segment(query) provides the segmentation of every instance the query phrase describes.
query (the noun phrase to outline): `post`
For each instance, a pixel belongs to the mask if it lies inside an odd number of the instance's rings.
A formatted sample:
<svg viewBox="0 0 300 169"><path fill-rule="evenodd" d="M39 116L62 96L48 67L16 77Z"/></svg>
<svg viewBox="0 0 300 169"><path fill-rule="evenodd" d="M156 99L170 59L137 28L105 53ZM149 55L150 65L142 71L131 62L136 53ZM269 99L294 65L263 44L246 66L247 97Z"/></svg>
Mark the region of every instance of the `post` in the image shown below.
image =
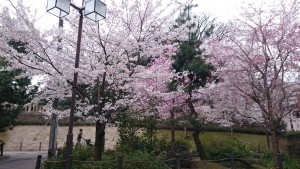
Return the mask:
<svg viewBox="0 0 300 169"><path fill-rule="evenodd" d="M39 142L39 151L41 151L41 142Z"/></svg>
<svg viewBox="0 0 300 169"><path fill-rule="evenodd" d="M66 169L71 169L72 165L73 156L71 155L69 155L66 161Z"/></svg>
<svg viewBox="0 0 300 169"><path fill-rule="evenodd" d="M52 158L50 157L55 156L56 152L57 133L58 129L57 119L57 115L54 113L52 113L51 116L51 120L50 120L51 122L49 138L48 151L48 158ZM55 100L53 104L53 108L57 103L58 106L58 100L56 97Z"/></svg>
<svg viewBox="0 0 300 169"><path fill-rule="evenodd" d="M75 109L75 105L77 92L76 90L78 78L78 72L75 72L74 74L72 88L71 105L69 121L69 125L66 143L66 155L65 153L66 158L71 155L72 155L73 141L73 126ZM81 10L79 10L80 14L79 23L78 33L77 42L76 56L75 61L75 68L78 68L79 66L79 61L81 42L82 29L83 17L83 11Z"/></svg>
<svg viewBox="0 0 300 169"><path fill-rule="evenodd" d="M179 154L176 154L176 169L180 169L180 158Z"/></svg>
<svg viewBox="0 0 300 169"><path fill-rule="evenodd" d="M38 155L37 158L36 165L35 169L40 169L41 163L42 155Z"/></svg>
<svg viewBox="0 0 300 169"><path fill-rule="evenodd" d="M118 167L118 169L122 169L123 157L122 155L119 155L117 159Z"/></svg>
<svg viewBox="0 0 300 169"><path fill-rule="evenodd" d="M283 165L281 155L282 154L278 153L277 152L276 159L278 166L278 168L276 169L283 169Z"/></svg>
<svg viewBox="0 0 300 169"><path fill-rule="evenodd" d="M0 143L1 148L0 146L1 152L0 157L3 156L3 151L5 143Z"/></svg>
<svg viewBox="0 0 300 169"><path fill-rule="evenodd" d="M20 142L20 151L22 151L22 142Z"/></svg>
<svg viewBox="0 0 300 169"><path fill-rule="evenodd" d="M236 169L235 165L234 156L232 155L230 155L231 169Z"/></svg>

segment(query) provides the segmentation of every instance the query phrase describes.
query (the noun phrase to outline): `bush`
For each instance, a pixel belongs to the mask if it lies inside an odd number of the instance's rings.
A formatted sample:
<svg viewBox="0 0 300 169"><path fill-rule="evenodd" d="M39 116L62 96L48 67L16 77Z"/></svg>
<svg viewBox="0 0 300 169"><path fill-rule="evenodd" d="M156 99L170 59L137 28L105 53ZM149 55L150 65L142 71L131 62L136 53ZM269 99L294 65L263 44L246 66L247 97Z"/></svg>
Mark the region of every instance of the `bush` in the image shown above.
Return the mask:
<svg viewBox="0 0 300 169"><path fill-rule="evenodd" d="M227 167L230 167L230 162L229 158L232 156L239 159L240 160L236 160L236 167L239 168L251 168L251 164L244 160L241 160L250 156L251 154L249 150L244 143L233 137L229 138L225 140L221 140L217 138L213 137L209 138L209 142L206 144L204 148L207 154L208 159L213 160L220 160L219 162L223 165ZM228 160L223 160L223 159L227 159Z"/></svg>
<svg viewBox="0 0 300 169"><path fill-rule="evenodd" d="M73 154L73 160L78 161L93 161L93 159L94 151L92 146L80 145L81 146L76 146L73 150L72 156ZM54 157L49 160L46 160L44 164L44 168L47 169L59 169L63 168L63 162L58 163L60 162L53 163L50 161L63 161L65 157L65 148L61 148L63 149L59 149L58 152L57 156ZM77 166L75 161L74 164L72 168L77 169L85 169L80 166Z"/></svg>
<svg viewBox="0 0 300 169"><path fill-rule="evenodd" d="M288 140L293 139L300 139L300 132L298 131L296 132L287 132L286 135L285 135Z"/></svg>
<svg viewBox="0 0 300 169"><path fill-rule="evenodd" d="M296 158L296 159L286 154L283 154L282 159L284 169L299 169L300 167L300 163L299 159ZM272 156L271 152L268 156L269 157L265 159L261 165L267 168L273 168L274 166L274 161L272 157Z"/></svg>
<svg viewBox="0 0 300 169"><path fill-rule="evenodd" d="M175 158L176 158L176 154L179 154L180 158L183 159L180 163L180 166L183 168L190 168L191 166L191 161L193 157L191 152L190 151L190 147L189 142L185 139L177 139L175 142L174 149L175 147L175 152L173 152L171 151L172 147L171 142L167 142L167 145L164 150L166 153L166 159ZM171 161L168 164L172 165L175 162Z"/></svg>
<svg viewBox="0 0 300 169"><path fill-rule="evenodd" d="M299 169L300 167L300 163L299 159L295 159L288 156L284 156L283 160L283 164L284 168L291 169Z"/></svg>
<svg viewBox="0 0 300 169"><path fill-rule="evenodd" d="M73 150L73 158L72 169L117 169L117 157L119 153L111 150L104 153L102 161L93 161L93 153L90 147L80 146ZM144 168L151 169L171 169L167 164L163 162L159 162L162 158L162 156L158 156L153 153L146 152L142 151L132 151L123 156L123 169L146 169ZM65 158L62 152L58 156L46 161L44 164L44 169L59 169L63 168L63 162L50 162L53 161L61 161Z"/></svg>
<svg viewBox="0 0 300 169"><path fill-rule="evenodd" d="M287 150L290 156L294 157L298 157L299 159L300 155L300 132L287 132L289 133L285 133L287 134L285 135L288 141L287 148Z"/></svg>
<svg viewBox="0 0 300 169"><path fill-rule="evenodd" d="M125 113L118 116L118 130L120 138L119 138L117 146L117 150L121 152L130 152L139 150L142 151L152 152L156 152L156 154L161 152L160 150L166 145L165 141L157 139L156 134L157 130L156 126L157 124L158 116L156 115L144 117L142 120L137 118L133 116L128 113ZM141 136L137 133L139 129L140 131L143 126L143 132Z"/></svg>
<svg viewBox="0 0 300 169"><path fill-rule="evenodd" d="M241 158L245 157L249 155L249 151L247 149L246 151L246 146L238 140L234 138L229 139L225 140L219 140L215 138L211 138L210 143L210 144L205 147L205 149L207 153L209 159L217 160L220 159L227 158L231 155L232 155L236 158Z"/></svg>
<svg viewBox="0 0 300 169"><path fill-rule="evenodd" d="M165 163L163 162L157 162L163 158L160 156L155 155L157 154L141 151L135 151L125 155L123 166L124 169L169 169L172 168Z"/></svg>

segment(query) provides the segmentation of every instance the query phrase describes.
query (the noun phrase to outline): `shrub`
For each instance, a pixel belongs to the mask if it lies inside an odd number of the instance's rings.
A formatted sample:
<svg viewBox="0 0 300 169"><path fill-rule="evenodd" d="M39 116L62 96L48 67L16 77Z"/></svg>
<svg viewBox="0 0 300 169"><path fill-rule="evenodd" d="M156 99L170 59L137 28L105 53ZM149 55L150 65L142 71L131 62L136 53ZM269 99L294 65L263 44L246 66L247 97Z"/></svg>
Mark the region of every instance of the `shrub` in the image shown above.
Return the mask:
<svg viewBox="0 0 300 169"><path fill-rule="evenodd" d="M221 140L213 137L209 138L209 142L206 144L204 148L207 154L208 159L213 160L220 160L219 162L223 165L227 167L230 167L230 162L229 158L232 156L235 158L239 158L240 159L236 161L236 167L239 168L251 168L251 164L250 164L244 160L240 160L250 156L250 152L247 148L246 145L237 139L233 137L229 138L225 140ZM228 159L229 160L222 160L224 159Z"/></svg>
<svg viewBox="0 0 300 169"><path fill-rule="evenodd" d="M299 169L300 167L300 163L299 159L295 159L288 156L284 156L283 160L283 164L284 168L291 169Z"/></svg>
<svg viewBox="0 0 300 169"><path fill-rule="evenodd" d="M117 169L117 157L119 153L111 150L104 153L102 161L93 161L92 157L93 155L89 147L83 146L74 149L73 154L74 156L72 165L72 169ZM158 161L164 158L161 156L157 156L156 154L143 151L132 151L123 156L123 169L146 169L144 168L151 169L169 169L172 168L165 163ZM61 162L60 163L56 162L50 163L46 161L44 164L44 169L59 169L63 168L63 163ZM52 159L52 161L63 161L63 154L60 155Z"/></svg>
<svg viewBox="0 0 300 169"><path fill-rule="evenodd" d="M126 156L124 156L124 160L123 167L125 169L146 169L144 168L151 169L168 169L172 168L165 163L163 162L157 162L162 159L162 156L157 156L156 154L137 150L139 151L136 151L126 154Z"/></svg>
<svg viewBox="0 0 300 169"><path fill-rule="evenodd" d="M300 139L300 132L298 131L296 132L287 132L285 136L286 136L287 139Z"/></svg>
<svg viewBox="0 0 300 169"><path fill-rule="evenodd" d="M93 148L92 146L83 145L77 146L73 149L73 151L72 155L73 155L74 164L72 168L77 169L84 169L83 167L76 165L76 161L92 161L94 153ZM59 169L63 168L63 162L50 162L53 161L63 161L65 157L65 148L61 148L63 149L59 149L57 156L53 157L50 159L45 161L44 166L45 169Z"/></svg>
<svg viewBox="0 0 300 169"><path fill-rule="evenodd" d="M287 150L290 156L297 157L299 158L300 156L300 132L288 132L287 134L286 132L286 137L288 141L287 148Z"/></svg>
<svg viewBox="0 0 300 169"><path fill-rule="evenodd" d="M138 119L132 117L126 113L125 113L118 116L118 128L119 136L118 145L117 145L119 150L124 151L132 151L134 147L138 144L139 138L137 134L137 132L139 128Z"/></svg>
<svg viewBox="0 0 300 169"><path fill-rule="evenodd" d="M209 145L206 145L205 149L207 153L209 159L213 159L216 160L220 159L227 158L231 155L232 155L236 158L240 158L245 157L249 155L249 151L246 150L246 146L238 140L234 138L229 139L225 140L220 140L215 138L211 138Z"/></svg>

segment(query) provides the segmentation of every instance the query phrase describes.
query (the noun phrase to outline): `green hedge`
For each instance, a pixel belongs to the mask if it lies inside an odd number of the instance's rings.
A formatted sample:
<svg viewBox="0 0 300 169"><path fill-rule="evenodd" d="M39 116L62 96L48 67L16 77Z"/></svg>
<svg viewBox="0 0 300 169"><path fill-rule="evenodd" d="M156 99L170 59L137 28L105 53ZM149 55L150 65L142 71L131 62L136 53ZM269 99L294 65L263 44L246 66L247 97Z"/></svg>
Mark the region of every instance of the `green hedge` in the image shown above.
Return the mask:
<svg viewBox="0 0 300 169"><path fill-rule="evenodd" d="M287 132L285 136L286 136L287 139L300 139L300 132L298 131L294 132Z"/></svg>
<svg viewBox="0 0 300 169"><path fill-rule="evenodd" d="M237 126L233 126L233 132L241 133L260 134L266 134L266 133L265 129L257 124L250 124L252 125ZM202 128L203 131L218 131L231 132L231 128L229 127L225 127L221 126L218 124L210 123L208 123L202 126ZM170 123L168 120L164 120L157 125L158 129L170 129ZM175 127L176 130L183 130L184 126L180 125L177 124ZM194 130L193 126L189 125L187 125L187 130L192 131Z"/></svg>

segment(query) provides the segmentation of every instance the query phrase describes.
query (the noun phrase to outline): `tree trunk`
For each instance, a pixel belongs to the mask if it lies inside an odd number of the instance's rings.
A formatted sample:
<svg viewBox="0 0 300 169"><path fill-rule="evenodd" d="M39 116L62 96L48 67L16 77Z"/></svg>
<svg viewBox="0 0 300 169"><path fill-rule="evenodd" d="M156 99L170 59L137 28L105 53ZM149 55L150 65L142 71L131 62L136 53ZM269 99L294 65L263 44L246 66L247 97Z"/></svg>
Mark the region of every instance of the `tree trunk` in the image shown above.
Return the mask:
<svg viewBox="0 0 300 169"><path fill-rule="evenodd" d="M278 158L278 155L280 155L279 145L278 138L275 127L271 127L271 135L272 151L275 164L275 168L278 169L283 169L282 167L282 163L281 159Z"/></svg>
<svg viewBox="0 0 300 169"><path fill-rule="evenodd" d="M193 137L197 150L199 154L200 159L202 160L206 160L207 158L205 153L204 148L199 137L200 131L201 130L195 129L192 135L193 135Z"/></svg>
<svg viewBox="0 0 300 169"><path fill-rule="evenodd" d="M95 144L94 151L95 149L94 160L96 161L100 161L102 159L102 155L104 151L105 141L105 130L106 124L104 123L102 123L98 120L96 123L96 129Z"/></svg>
<svg viewBox="0 0 300 169"><path fill-rule="evenodd" d="M192 98L190 93L190 98L187 100L188 106L189 107L191 112L190 113L190 121L194 128L193 137L197 150L199 154L200 159L202 160L206 160L206 155L204 149L204 148L199 137L200 131L201 122L200 121L198 118L197 112L196 112L193 104L191 98Z"/></svg>
<svg viewBox="0 0 300 169"><path fill-rule="evenodd" d="M268 130L266 128L266 138L267 146L268 150L271 150L270 138L270 134Z"/></svg>
<svg viewBox="0 0 300 169"><path fill-rule="evenodd" d="M183 138L187 138L187 127L185 122L184 127L184 131Z"/></svg>
<svg viewBox="0 0 300 169"><path fill-rule="evenodd" d="M170 113L171 117L171 152L174 153L175 153L176 149L175 151L175 133L174 118L174 113L171 109Z"/></svg>
<svg viewBox="0 0 300 169"><path fill-rule="evenodd" d="M291 131L295 132L293 131L295 131L294 128L291 114L290 112L290 123Z"/></svg>

